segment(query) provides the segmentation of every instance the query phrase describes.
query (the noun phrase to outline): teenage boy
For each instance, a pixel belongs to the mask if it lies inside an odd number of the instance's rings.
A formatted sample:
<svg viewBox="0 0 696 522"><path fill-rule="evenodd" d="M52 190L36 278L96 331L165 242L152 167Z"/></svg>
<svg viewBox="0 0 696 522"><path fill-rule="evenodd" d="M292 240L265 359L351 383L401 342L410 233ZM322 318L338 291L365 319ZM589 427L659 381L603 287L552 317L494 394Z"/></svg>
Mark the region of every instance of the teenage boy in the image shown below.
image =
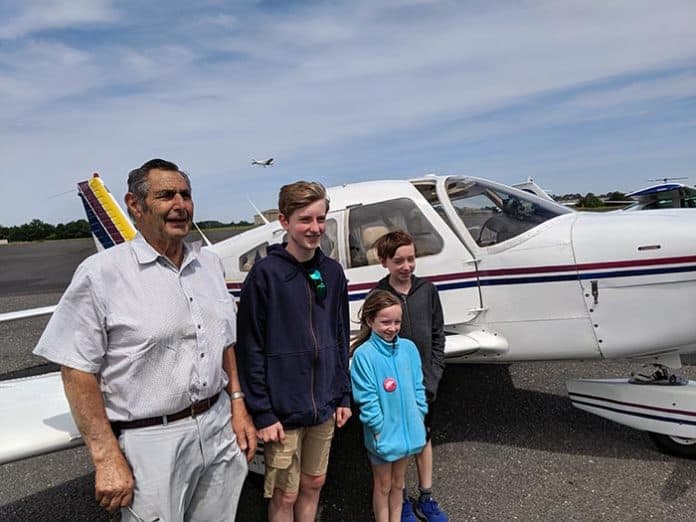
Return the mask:
<svg viewBox="0 0 696 522"><path fill-rule="evenodd" d="M403 311L400 336L412 340L418 348L421 358L428 405L428 412L425 418L427 444L421 453L416 456L419 481L419 496L414 506L417 517L430 522L448 522L448 517L439 507L432 495L433 459L431 434L433 413L438 387L444 368L444 350L445 342L443 313L437 289L433 284L414 275L416 254L414 240L408 233L399 230L383 235L376 243L377 254L383 266L388 269L389 274L378 282L377 288L390 291L400 299ZM402 521L415 520L411 503L404 493L404 503L402 511Z"/></svg>
<svg viewBox="0 0 696 522"><path fill-rule="evenodd" d="M346 278L340 264L324 255L320 249L320 239L324 232L329 203L324 187L319 183L301 181L281 187L278 204L280 225L287 231L287 243L268 247L268 256L256 262L244 282L239 303L237 352L242 390L246 393L247 405L265 447L265 466L264 497L269 498L268 517L270 521L314 521L321 489L324 484L334 427L342 427L351 415L350 404L351 389L348 362L349 340L349 315Z"/></svg>

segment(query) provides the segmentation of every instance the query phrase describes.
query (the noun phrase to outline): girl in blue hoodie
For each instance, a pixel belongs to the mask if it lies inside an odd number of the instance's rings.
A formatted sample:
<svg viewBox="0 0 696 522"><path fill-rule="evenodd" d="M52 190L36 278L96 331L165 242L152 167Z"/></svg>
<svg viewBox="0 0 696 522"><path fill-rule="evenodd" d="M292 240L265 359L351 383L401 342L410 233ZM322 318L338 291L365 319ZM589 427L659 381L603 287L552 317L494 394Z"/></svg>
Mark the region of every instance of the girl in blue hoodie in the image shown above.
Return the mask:
<svg viewBox="0 0 696 522"><path fill-rule="evenodd" d="M409 456L419 453L425 445L424 415L428 413L419 352L413 342L398 337L401 322L402 308L397 298L388 291L377 290L369 294L360 312L361 330L353 344L354 350L351 369L353 396L360 409L360 419L363 424L364 440L373 472L373 509L377 522L401 521L402 495Z"/></svg>

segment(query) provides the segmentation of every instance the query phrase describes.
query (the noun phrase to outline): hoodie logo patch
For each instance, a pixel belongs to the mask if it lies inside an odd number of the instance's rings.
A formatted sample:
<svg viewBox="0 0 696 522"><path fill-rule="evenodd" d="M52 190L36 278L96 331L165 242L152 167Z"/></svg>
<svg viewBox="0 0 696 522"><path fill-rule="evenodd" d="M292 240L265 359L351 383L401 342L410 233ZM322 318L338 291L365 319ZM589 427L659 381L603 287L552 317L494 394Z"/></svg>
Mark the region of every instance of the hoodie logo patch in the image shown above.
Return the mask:
<svg viewBox="0 0 696 522"><path fill-rule="evenodd" d="M397 388L397 383L395 379L391 377L388 377L384 379L383 383L383 387L385 391L390 393L395 391Z"/></svg>

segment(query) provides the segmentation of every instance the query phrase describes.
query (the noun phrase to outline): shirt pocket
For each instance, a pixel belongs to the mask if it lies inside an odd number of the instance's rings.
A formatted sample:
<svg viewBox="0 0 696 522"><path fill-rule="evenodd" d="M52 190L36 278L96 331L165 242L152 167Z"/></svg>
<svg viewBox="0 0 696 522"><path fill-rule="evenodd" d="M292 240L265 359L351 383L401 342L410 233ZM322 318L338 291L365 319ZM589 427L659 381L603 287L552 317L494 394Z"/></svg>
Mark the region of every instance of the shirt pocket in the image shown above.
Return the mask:
<svg viewBox="0 0 696 522"><path fill-rule="evenodd" d="M139 387L144 390L157 390L157 393L164 393L172 387L166 385L173 379L179 379L183 377L178 370L183 362L178 350L173 344L162 342L158 343L148 343L128 356L128 379L130 383L137 382Z"/></svg>

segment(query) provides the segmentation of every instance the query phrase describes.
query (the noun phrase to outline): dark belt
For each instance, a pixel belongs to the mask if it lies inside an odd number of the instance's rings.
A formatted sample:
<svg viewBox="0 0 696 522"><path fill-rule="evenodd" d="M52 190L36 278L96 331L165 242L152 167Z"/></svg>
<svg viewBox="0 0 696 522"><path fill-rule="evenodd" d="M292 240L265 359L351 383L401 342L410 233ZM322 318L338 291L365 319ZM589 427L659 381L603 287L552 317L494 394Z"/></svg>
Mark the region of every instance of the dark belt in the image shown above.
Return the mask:
<svg viewBox="0 0 696 522"><path fill-rule="evenodd" d="M147 418L130 421L116 421L110 422L113 431L117 439L122 430L148 427L160 425L165 425L169 423L189 417L194 418L209 410L215 404L219 397L221 392L219 392L212 397L197 402L182 410L173 414Z"/></svg>

